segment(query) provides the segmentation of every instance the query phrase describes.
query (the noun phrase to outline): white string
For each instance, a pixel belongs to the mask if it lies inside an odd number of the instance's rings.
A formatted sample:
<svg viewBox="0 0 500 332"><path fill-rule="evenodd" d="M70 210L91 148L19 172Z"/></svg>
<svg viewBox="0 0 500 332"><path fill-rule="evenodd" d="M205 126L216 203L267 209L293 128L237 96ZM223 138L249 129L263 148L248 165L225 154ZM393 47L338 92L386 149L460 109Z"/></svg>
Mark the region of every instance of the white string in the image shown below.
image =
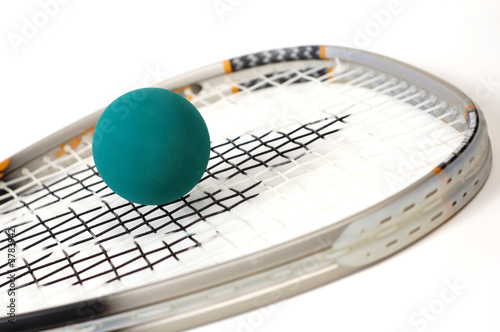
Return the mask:
<svg viewBox="0 0 500 332"><path fill-rule="evenodd" d="M117 220L103 224L114 217L109 211L93 221L88 221L112 208L117 215L121 213L117 207L127 202L105 189L103 184L82 188L83 192L43 207L42 201L31 207L12 210L47 193L43 188L60 179L66 179L53 188L68 187L57 192L60 197L71 193L73 181L69 175L78 172L93 174L90 135L84 136L77 147L65 146L65 154L57 158L46 156L44 165L36 169L27 169L24 175L0 184L5 193L0 199L12 198L0 206L3 228L16 225L23 236L38 231L37 221L73 211L80 216L57 228L57 233L70 225L76 229L61 233L52 249L43 249L47 242L17 254L31 263L49 253L61 258L64 252L75 255L73 261L99 253L93 260L83 260L76 268L82 270L103 259L99 245L104 247L108 256L117 255L139 242L143 252L154 251L168 243L179 254L156 265L153 271L148 268L111 283L106 283L113 275L109 273L74 286L75 277L41 288L34 284L20 289L20 295L33 300L23 302L23 310L28 311L51 305L59 305L76 298L92 297L180 275L203 267L210 266L262 250L331 224L373 204L405 187L430 170L458 146L466 133L457 129L461 123L457 116L443 104L417 87L362 66L349 65L335 61L299 61L256 68L200 82L202 89L198 94L192 94L192 102L204 116L210 129L214 147L233 139L238 148L230 144L216 149L226 160L211 172L229 167L228 159L256 147L252 154L262 161L272 154L263 155L269 148L257 142L243 146L257 137L275 147L286 141L282 134L292 135L296 143L289 143L280 150L289 149L317 137L311 130L316 130L339 117L349 115L343 121L338 120L322 132L338 131L318 139L299 151L291 151L269 163L269 167L260 166L228 178L233 169L216 179L209 177L194 188L186 200L191 205L176 212L176 216L196 211L197 199L211 201L205 194L218 192L219 197L229 197L232 191L252 188L244 195L256 197L239 203L238 197L218 202L225 205L238 204L234 209L211 216L184 230L173 224L155 233L137 237L137 233L120 235L109 241L103 240L124 230ZM149 214L156 207L139 207L128 204L123 208L130 212L121 218L124 222L138 217L126 226L129 230L146 218L155 228L170 221L161 209ZM92 228L93 239L72 247L79 236L62 243L70 235L83 230L82 221ZM106 271L111 267L108 261L82 274L83 279ZM115 267L139 255L136 250L130 255L118 255L112 260ZM124 274L146 264L141 256L134 264L125 265L119 272ZM414 153L432 153L430 157L418 164L410 159ZM168 249L149 254L149 261L154 262L169 254ZM52 275L41 283L68 275L65 269ZM183 226L198 218L196 214L177 221ZM117 226L114 230L100 236L96 235L111 225ZM203 245L181 252L195 243L189 238L194 238ZM32 282L31 274L20 278L19 283ZM313 78L315 73L328 68L335 69ZM37 270L35 274L38 278L47 275L47 271ZM73 216L56 218L56 225ZM216 157L209 164L209 168L222 160ZM175 211L183 202L165 208ZM425 150L415 143L419 140L426 143ZM18 243L19 248L26 247L29 240ZM43 199L46 203L56 196L50 195ZM277 79L291 78L280 85ZM238 87L239 93L232 93L231 87ZM306 123L308 127L291 134ZM246 154L238 158L240 162L247 158ZM252 87L247 83L258 78ZM210 210L222 209L218 204ZM88 238L87 230L80 237ZM265 75L274 69L275 75ZM256 161L250 160L244 167Z"/></svg>

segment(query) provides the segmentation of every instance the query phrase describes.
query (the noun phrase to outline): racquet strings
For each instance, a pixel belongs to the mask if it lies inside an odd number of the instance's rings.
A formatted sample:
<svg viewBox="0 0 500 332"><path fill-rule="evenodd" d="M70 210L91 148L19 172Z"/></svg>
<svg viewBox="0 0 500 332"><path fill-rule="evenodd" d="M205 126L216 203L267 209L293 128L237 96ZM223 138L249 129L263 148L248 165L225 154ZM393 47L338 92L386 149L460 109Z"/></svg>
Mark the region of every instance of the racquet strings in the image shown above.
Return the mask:
<svg viewBox="0 0 500 332"><path fill-rule="evenodd" d="M433 169L459 146L467 132L466 120L444 101L411 83L364 66L336 61L318 61L313 60L273 64L219 76L200 82L181 92L202 112L210 131L212 148L209 165L200 183L184 198L165 206L143 206L125 201L111 191L100 178L94 165L91 149L92 131L44 157L44 165L36 169L25 168L21 177L0 183L0 213L3 231L13 227L16 231L17 260L16 285L22 304L19 309L28 312L129 289L221 263L266 249L335 223L375 204L400 191ZM5 280L10 268L3 262L0 266L0 278ZM0 252L8 246L7 238L0 239ZM6 280L0 286L3 294L9 286Z"/></svg>

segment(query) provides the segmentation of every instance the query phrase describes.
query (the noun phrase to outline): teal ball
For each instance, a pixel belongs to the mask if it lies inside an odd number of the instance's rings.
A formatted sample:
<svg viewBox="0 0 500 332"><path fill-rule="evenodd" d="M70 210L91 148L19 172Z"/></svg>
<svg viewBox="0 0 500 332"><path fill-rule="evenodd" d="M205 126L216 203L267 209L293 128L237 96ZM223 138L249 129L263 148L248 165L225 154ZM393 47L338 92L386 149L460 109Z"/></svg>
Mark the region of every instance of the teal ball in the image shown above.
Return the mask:
<svg viewBox="0 0 500 332"><path fill-rule="evenodd" d="M184 196L199 182L207 167L210 151L210 141L208 129L203 118L197 109L187 100L175 92L158 88L144 88L129 92L116 99L104 110L95 127L92 145L94 161L99 174L107 185L117 194L132 202L147 205L167 204Z"/></svg>

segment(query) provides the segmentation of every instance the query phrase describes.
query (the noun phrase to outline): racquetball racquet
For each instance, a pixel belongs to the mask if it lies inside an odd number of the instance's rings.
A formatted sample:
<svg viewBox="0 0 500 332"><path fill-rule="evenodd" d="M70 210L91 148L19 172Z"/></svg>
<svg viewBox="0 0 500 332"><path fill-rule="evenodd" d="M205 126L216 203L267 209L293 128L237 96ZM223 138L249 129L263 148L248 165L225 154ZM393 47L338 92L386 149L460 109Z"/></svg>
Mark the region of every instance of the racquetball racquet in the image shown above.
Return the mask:
<svg viewBox="0 0 500 332"><path fill-rule="evenodd" d="M354 273L395 253L442 225L475 195L487 179L491 165L491 150L485 120L478 106L456 88L423 71L385 57L358 50L327 46L308 46L265 51L217 63L160 83L158 87L174 90L192 102L205 118L211 137L211 155L207 170L197 186L187 196L167 205L147 206L130 203L112 192L100 178L94 164L91 151L93 128L102 110L92 114L0 163L0 251L5 257L0 262L0 305L5 309L13 297L16 304L15 325L4 312L0 313L0 330L80 329L86 331L119 330L175 330L193 327L277 301Z"/></svg>

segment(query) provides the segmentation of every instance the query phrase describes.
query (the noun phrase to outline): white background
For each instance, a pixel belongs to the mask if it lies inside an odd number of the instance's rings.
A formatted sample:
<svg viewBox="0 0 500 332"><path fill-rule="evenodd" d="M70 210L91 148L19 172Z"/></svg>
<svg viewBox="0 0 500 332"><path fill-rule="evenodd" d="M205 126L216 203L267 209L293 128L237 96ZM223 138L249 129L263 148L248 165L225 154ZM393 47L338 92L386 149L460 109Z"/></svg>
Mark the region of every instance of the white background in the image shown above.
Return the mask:
<svg viewBox="0 0 500 332"><path fill-rule="evenodd" d="M456 85L479 103L488 120L495 158L500 154L500 3L491 0L401 1L316 1L222 0L178 1L153 0L137 1L60 1L58 7L42 5L56 0L0 2L0 160L110 102L122 93L192 69L228 58L271 48L315 44L341 45L362 48L398 59L428 71ZM202 327L200 331L492 331L500 331L500 173L495 159L489 180L475 199L451 221L409 249L373 267L326 286L271 306ZM44 19L44 10L53 14L48 20ZM459 284L454 294L449 283ZM421 316L421 310L428 310L431 316ZM442 303L443 294L453 299ZM38 24L33 30L26 27L32 23Z"/></svg>

